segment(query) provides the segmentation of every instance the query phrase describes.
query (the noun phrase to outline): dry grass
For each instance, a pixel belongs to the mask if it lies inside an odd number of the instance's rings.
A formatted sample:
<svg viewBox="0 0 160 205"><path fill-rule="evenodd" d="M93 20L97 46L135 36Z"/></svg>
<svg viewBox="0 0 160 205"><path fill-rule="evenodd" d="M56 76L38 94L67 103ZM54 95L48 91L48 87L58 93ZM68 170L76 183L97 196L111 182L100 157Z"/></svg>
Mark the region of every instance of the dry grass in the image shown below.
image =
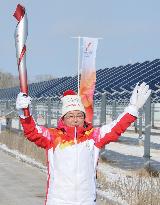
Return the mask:
<svg viewBox="0 0 160 205"><path fill-rule="evenodd" d="M160 177L156 177L144 169L142 169L131 173L133 174L129 175L124 175L126 176L120 174L117 179L113 180L111 180L104 174L100 171L97 173L98 178L97 180L102 191L107 191L112 190L115 194L115 198L120 199L130 205L160 205Z"/></svg>
<svg viewBox="0 0 160 205"><path fill-rule="evenodd" d="M31 157L32 158L33 158L39 162L40 162L44 165L46 165L46 155L45 150L42 149L37 147L34 143L29 142L23 135L24 134L19 134L15 132L5 131L0 134L0 143L5 144L6 144L8 148L15 150L17 150L21 153Z"/></svg>

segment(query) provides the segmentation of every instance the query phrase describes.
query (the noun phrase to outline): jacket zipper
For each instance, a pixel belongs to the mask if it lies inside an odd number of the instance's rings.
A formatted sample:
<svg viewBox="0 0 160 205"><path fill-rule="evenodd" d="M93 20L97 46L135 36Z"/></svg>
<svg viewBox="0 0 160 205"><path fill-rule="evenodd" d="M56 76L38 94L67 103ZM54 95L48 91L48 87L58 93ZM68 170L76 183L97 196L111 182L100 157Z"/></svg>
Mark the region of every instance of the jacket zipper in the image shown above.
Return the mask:
<svg viewBox="0 0 160 205"><path fill-rule="evenodd" d="M77 201L77 187L78 189L77 184L77 179L78 175L77 177L78 173L78 162L79 164L78 159L78 154L77 139L77 128L75 125L75 134L74 139L76 152L75 157L76 168L75 175L75 201Z"/></svg>

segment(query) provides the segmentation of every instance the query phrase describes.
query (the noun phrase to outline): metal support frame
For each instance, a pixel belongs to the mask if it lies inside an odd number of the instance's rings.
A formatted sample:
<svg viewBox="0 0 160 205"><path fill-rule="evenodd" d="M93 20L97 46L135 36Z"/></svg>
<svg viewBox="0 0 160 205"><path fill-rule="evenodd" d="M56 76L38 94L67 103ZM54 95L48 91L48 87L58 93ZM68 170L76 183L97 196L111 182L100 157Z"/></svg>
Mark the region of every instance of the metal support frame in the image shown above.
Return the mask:
<svg viewBox="0 0 160 205"><path fill-rule="evenodd" d="M151 127L151 96L150 96L147 101L144 108L145 112L145 133L144 148L144 156L143 156L145 160L145 161L149 166L150 156L151 158L150 153L150 143Z"/></svg>
<svg viewBox="0 0 160 205"><path fill-rule="evenodd" d="M106 124L106 93L102 93L101 98L101 103L100 118L100 124L101 126ZM103 155L105 152L105 147L101 149L100 154L101 155Z"/></svg>
<svg viewBox="0 0 160 205"><path fill-rule="evenodd" d="M37 116L36 103L36 99L33 99L32 102L32 114L35 120L36 122L37 120Z"/></svg>
<svg viewBox="0 0 160 205"><path fill-rule="evenodd" d="M105 124L106 124L106 93L102 93L101 100L101 107L100 118L100 122L101 126Z"/></svg>
<svg viewBox="0 0 160 205"><path fill-rule="evenodd" d="M117 101L113 100L112 107L112 120L115 120L116 118L116 102Z"/></svg>
<svg viewBox="0 0 160 205"><path fill-rule="evenodd" d="M7 130L11 130L12 124L12 118L6 116L6 128ZM8 101L6 101L6 110L9 110L10 106L10 102Z"/></svg>
<svg viewBox="0 0 160 205"><path fill-rule="evenodd" d="M143 138L142 137L142 132L143 124L142 120L143 110L141 108L139 111L139 139Z"/></svg>
<svg viewBox="0 0 160 205"><path fill-rule="evenodd" d="M152 128L154 128L155 127L154 122L154 116L155 112L154 114L155 110L155 105L156 104L152 103L151 116Z"/></svg>
<svg viewBox="0 0 160 205"><path fill-rule="evenodd" d="M51 98L47 98L48 114L47 112L47 127L51 127Z"/></svg>

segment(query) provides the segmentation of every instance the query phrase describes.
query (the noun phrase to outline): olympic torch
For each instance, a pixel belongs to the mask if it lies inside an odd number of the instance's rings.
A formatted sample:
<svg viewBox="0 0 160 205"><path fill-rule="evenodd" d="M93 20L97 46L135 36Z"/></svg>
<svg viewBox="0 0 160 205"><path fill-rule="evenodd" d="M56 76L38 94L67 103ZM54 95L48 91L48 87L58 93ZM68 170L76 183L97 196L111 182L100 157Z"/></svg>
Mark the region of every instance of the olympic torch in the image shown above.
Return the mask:
<svg viewBox="0 0 160 205"><path fill-rule="evenodd" d="M27 39L28 31L28 26L27 15L25 9L22 5L18 4L15 12L13 15L16 19L18 22L15 32L15 40L16 52L17 62L19 74L20 87L20 91L28 95L28 87L27 78L26 59L26 47L25 43ZM24 116L29 116L29 107L24 109Z"/></svg>

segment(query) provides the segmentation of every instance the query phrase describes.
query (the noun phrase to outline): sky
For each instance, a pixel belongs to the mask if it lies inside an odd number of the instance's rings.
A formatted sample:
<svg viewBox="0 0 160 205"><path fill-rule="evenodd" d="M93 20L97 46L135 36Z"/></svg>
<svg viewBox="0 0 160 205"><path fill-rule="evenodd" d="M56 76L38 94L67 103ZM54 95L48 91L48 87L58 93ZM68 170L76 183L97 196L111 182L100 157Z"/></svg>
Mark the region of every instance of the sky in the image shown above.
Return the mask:
<svg viewBox="0 0 160 205"><path fill-rule="evenodd" d="M13 15L17 5L19 3L25 6L28 18L28 35L26 44L27 48L27 70L29 79L37 75L51 75L55 77L72 76L77 73L77 51L78 45L77 40L71 37L77 36L98 37L102 38L99 42L97 50L96 65L96 70L111 67L123 65L131 63L150 61L160 57L160 11L159 13L160 4L160 0L83 0L79 1L71 0L18 0L0 0L0 69L18 76L15 45L14 34L17 23Z"/></svg>

